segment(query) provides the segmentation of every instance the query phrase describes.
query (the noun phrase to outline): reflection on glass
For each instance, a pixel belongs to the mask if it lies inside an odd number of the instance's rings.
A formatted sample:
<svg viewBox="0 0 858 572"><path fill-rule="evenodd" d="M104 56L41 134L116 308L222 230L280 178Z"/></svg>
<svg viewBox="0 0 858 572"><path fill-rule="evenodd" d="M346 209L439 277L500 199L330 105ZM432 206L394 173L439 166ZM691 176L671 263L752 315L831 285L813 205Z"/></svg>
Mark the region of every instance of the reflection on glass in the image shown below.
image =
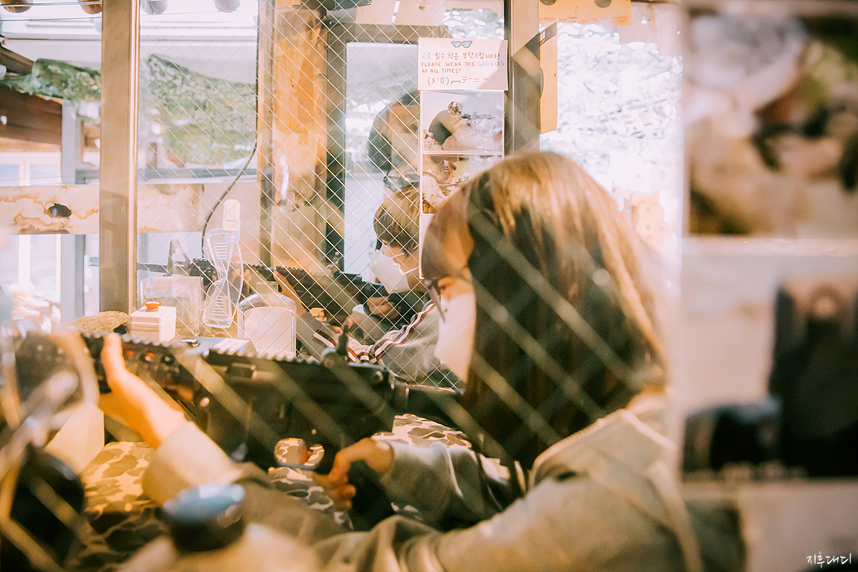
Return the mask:
<svg viewBox="0 0 858 572"><path fill-rule="evenodd" d="M256 137L257 73L257 23L259 4L253 0L234 1L232 14L221 13L213 2L195 2L188 6L164 4L163 9L141 13L139 128L141 157L139 168L141 180L186 179L226 176L243 165L253 149Z"/></svg>
<svg viewBox="0 0 858 572"><path fill-rule="evenodd" d="M346 116L346 149L348 154L345 201L345 258L343 267L346 272L367 274L372 253L375 249L377 240L373 228L373 218L384 196L416 182L418 175L418 137L419 99L416 92L417 68L417 45L374 44L350 43L347 47Z"/></svg>
<svg viewBox="0 0 858 572"><path fill-rule="evenodd" d="M558 106L557 129L540 137L541 148L567 155L583 167L598 183L612 194L618 205L629 217L642 237L660 251L678 248L681 227L683 183L683 127L680 114L683 67L682 58L671 54L654 41L622 43L619 32L607 30L601 26L561 23L558 28Z"/></svg>

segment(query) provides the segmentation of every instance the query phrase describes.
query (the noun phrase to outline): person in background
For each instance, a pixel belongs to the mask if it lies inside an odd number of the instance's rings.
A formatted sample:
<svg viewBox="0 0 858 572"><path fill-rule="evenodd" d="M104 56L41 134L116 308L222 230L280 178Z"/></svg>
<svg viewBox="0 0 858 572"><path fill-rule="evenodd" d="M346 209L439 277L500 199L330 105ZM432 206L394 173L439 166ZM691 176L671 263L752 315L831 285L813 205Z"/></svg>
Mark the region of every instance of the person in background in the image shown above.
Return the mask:
<svg viewBox="0 0 858 572"><path fill-rule="evenodd" d="M431 155L421 178L423 189L423 199L426 204L424 212L433 212L454 190L458 188L456 176L458 157L454 156Z"/></svg>
<svg viewBox="0 0 858 572"><path fill-rule="evenodd" d="M655 570L665 571L736 570L742 567L741 547L729 516L714 508L683 502L673 473L674 445L665 436L664 361L653 290L646 282L636 235L606 193L574 163L554 153L541 153L509 158L493 166L443 203L427 231L421 268L445 311L441 337L449 353L458 352L459 373L466 377L464 408L454 415L471 440L473 447L413 447L366 439L339 452L330 475L320 479L337 503L347 507L355 491L345 476L350 464L360 458L376 472L389 497L418 507L426 522L393 515L362 534L330 532L295 499L277 499L255 467L236 466L193 425L187 423L124 368L117 339L107 339L103 357L108 382L126 410L125 416L155 448L143 487L160 503L187 486L214 481L243 483L256 517L311 545L323 569L388 571Z"/></svg>
<svg viewBox="0 0 858 572"><path fill-rule="evenodd" d="M405 188L386 197L375 214L373 226L378 242L378 249L373 253L370 269L376 280L382 284L389 295L385 297L372 297L367 300L368 315L385 320L379 326L393 326L400 327L410 322L416 312L422 309L428 300L425 289L418 277L419 205L420 191L414 186L410 185Z"/></svg>
<svg viewBox="0 0 858 572"><path fill-rule="evenodd" d="M439 317L434 305L429 301L418 273L418 217L419 191L412 186L386 197L374 217L374 228L381 247L374 253L370 268L389 294L389 297L373 297L366 300L367 313L355 312L350 318L363 334L363 341L351 337L349 345L349 356L352 361L382 364L401 379L410 382L425 382L448 387L453 386L458 382L434 354L438 331ZM297 337L306 353L318 359L326 349L335 347L339 333L314 318L301 303L297 295L284 277L274 273L283 293L295 301L298 310L297 325Z"/></svg>
<svg viewBox="0 0 858 572"><path fill-rule="evenodd" d="M413 91L405 94L378 114L374 120L367 140L366 155L373 167L384 174L384 184L386 189L396 192L416 183L419 177L418 164L419 132L419 92Z"/></svg>

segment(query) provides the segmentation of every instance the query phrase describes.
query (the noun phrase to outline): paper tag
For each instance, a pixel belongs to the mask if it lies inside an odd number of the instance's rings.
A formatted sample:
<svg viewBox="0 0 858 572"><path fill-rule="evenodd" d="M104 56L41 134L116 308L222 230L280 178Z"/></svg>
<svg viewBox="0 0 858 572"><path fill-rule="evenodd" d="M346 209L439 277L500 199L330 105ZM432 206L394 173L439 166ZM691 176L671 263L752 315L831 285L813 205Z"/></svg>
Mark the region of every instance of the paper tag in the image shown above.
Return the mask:
<svg viewBox="0 0 858 572"><path fill-rule="evenodd" d="M578 6L577 0L540 0L539 7L539 18L541 22L551 22L555 20L562 22L576 22Z"/></svg>
<svg viewBox="0 0 858 572"><path fill-rule="evenodd" d="M508 77L507 44L506 40L464 40L444 38L420 38L418 42L418 89L422 91L503 91L508 90Z"/></svg>

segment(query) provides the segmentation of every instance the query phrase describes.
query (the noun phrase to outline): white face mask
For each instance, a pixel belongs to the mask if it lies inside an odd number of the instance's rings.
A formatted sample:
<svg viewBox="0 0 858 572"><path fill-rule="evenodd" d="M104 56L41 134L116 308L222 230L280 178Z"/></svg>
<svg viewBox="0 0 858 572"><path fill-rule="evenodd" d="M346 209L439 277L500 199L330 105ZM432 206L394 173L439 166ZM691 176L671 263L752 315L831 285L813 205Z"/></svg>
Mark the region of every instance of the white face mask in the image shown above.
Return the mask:
<svg viewBox="0 0 858 572"><path fill-rule="evenodd" d="M444 318L439 324L438 340L434 352L435 357L444 364L458 377L462 380L466 380L473 351L476 316L476 306L475 295L469 292L451 298L444 306Z"/></svg>
<svg viewBox="0 0 858 572"><path fill-rule="evenodd" d="M399 264L394 261L394 259L382 253L381 250L376 250L373 255L370 268L373 273L386 289L389 294L407 291L409 287L407 273L402 270Z"/></svg>

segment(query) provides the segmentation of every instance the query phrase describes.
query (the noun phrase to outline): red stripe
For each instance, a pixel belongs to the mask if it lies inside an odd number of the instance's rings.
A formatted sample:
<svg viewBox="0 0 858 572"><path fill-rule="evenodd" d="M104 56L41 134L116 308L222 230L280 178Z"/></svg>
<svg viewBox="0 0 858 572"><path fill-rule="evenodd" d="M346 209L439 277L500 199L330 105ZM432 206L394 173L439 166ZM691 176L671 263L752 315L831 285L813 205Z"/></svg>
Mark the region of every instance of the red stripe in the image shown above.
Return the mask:
<svg viewBox="0 0 858 572"><path fill-rule="evenodd" d="M414 319L406 326L396 333L398 334L390 339L383 338L377 342L369 349L369 353L377 360L381 359L388 349L392 346L400 345L409 339L415 328L422 322L425 317L434 307L434 303L428 303L422 311L415 315Z"/></svg>
<svg viewBox="0 0 858 572"><path fill-rule="evenodd" d="M320 342L326 344L330 347L335 348L337 344L334 339L322 331L316 331L314 335ZM356 361L359 354L352 348L348 346L347 351L351 360L352 361Z"/></svg>
<svg viewBox="0 0 858 572"><path fill-rule="evenodd" d="M331 347L336 347L335 341L323 331L316 331L314 336L318 338L321 342L326 343Z"/></svg>

